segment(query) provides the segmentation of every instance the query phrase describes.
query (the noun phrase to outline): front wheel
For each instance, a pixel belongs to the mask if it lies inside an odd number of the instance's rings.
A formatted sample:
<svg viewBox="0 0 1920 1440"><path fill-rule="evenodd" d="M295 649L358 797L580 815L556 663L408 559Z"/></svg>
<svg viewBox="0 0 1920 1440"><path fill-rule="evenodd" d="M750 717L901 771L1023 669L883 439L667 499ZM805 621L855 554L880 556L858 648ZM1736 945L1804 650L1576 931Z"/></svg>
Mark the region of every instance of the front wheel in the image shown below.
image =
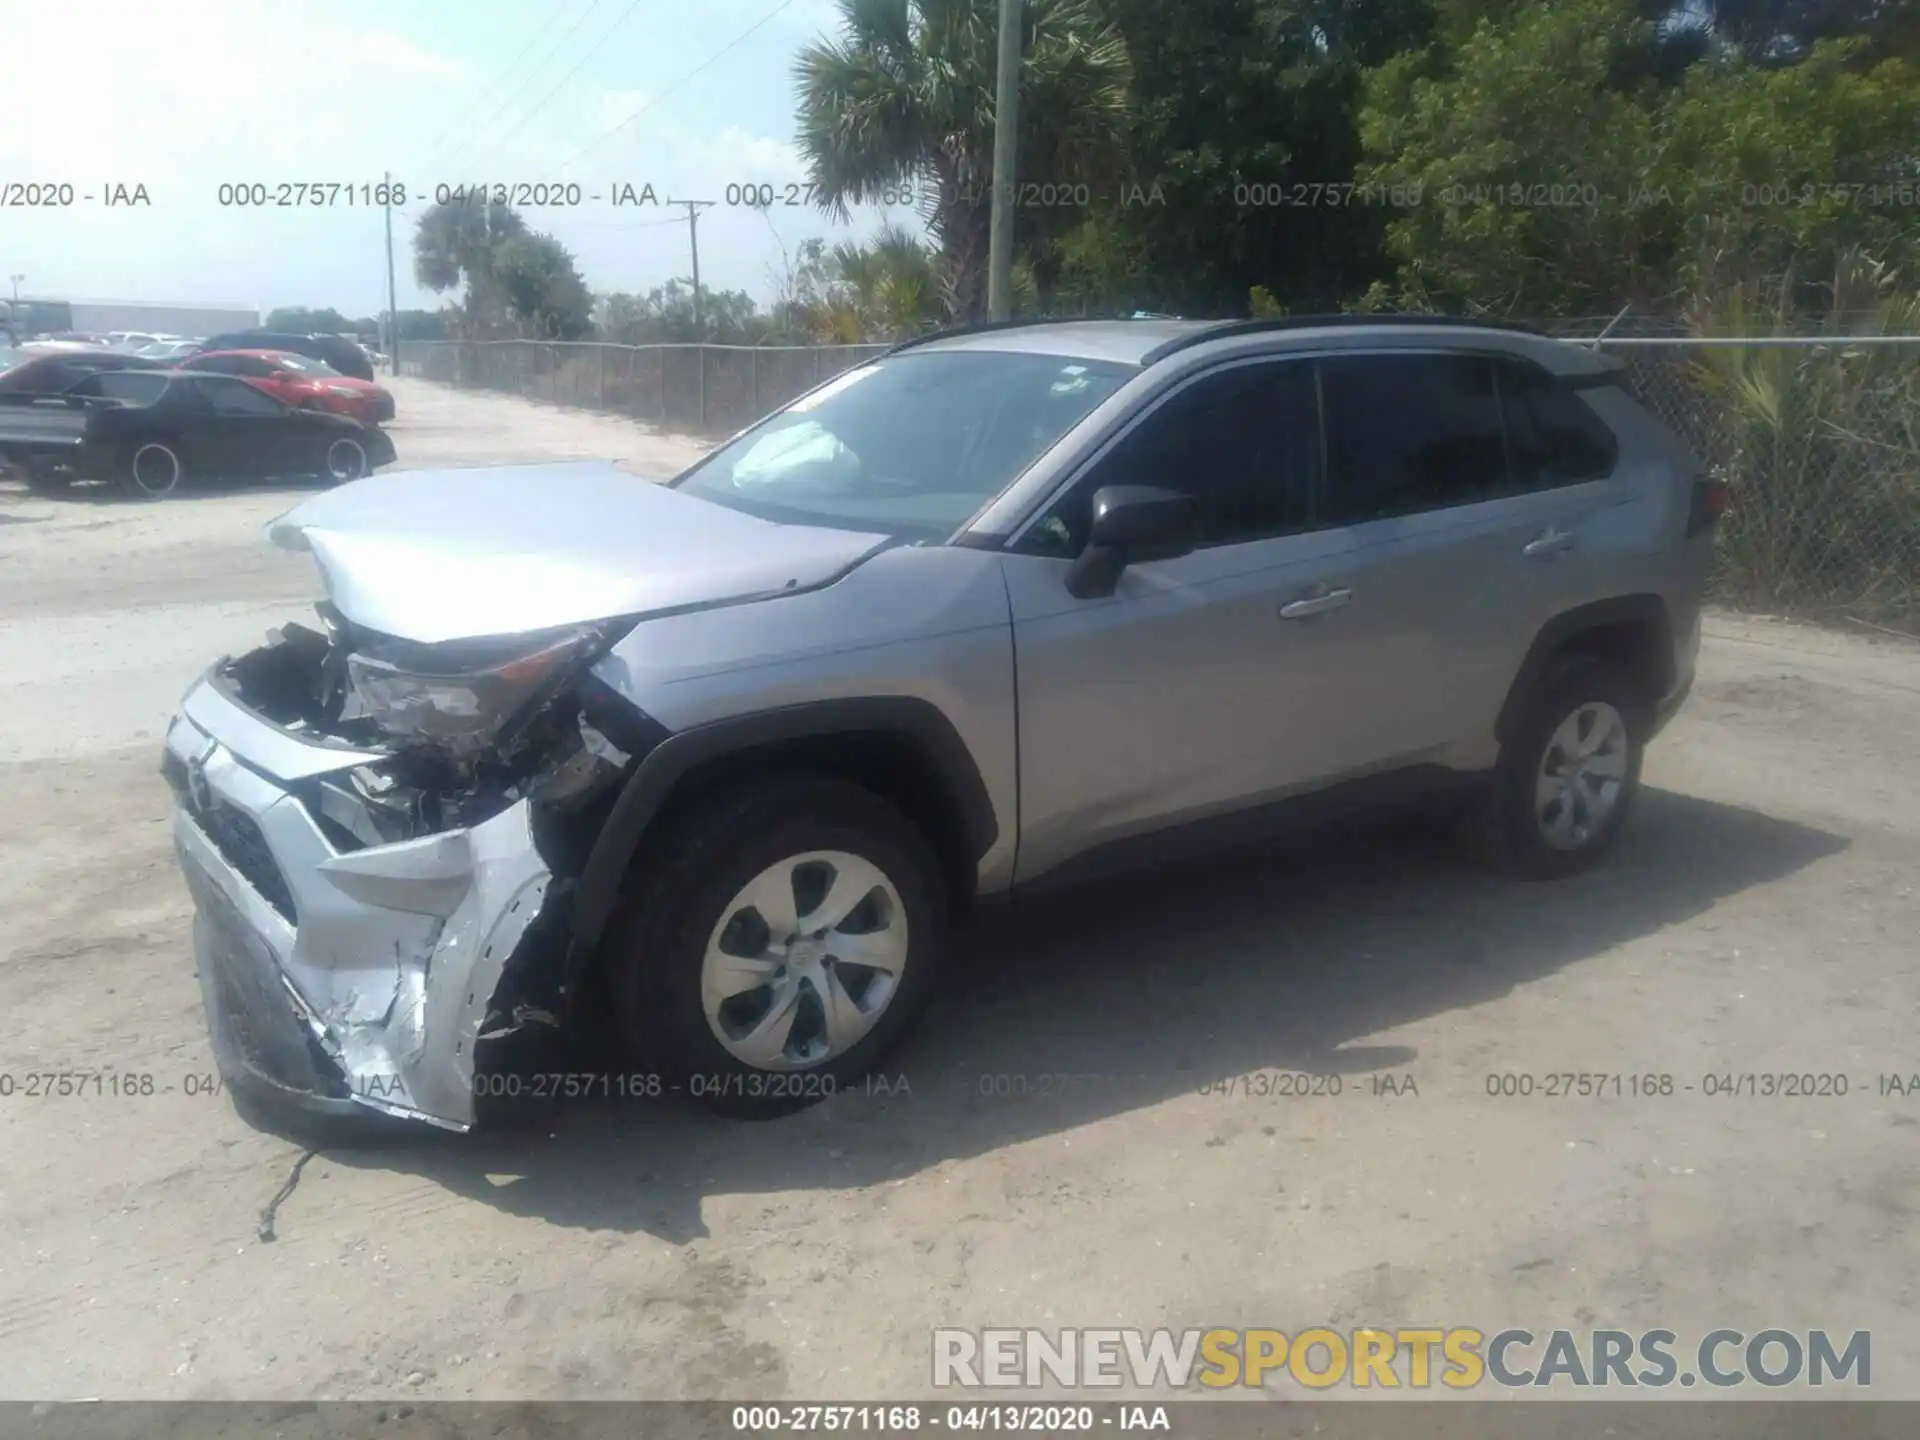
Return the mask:
<svg viewBox="0 0 1920 1440"><path fill-rule="evenodd" d="M329 446L324 457L324 466L327 477L339 484L362 478L369 472L367 454L360 442L351 438L343 437L333 441Z"/></svg>
<svg viewBox="0 0 1920 1440"><path fill-rule="evenodd" d="M1481 839L1497 865L1521 879L1550 879L1573 875L1594 865L1616 839L1638 788L1648 717L1647 699L1618 667L1579 655L1554 665L1538 684L1509 740L1503 745L1481 818Z"/></svg>
<svg viewBox="0 0 1920 1440"><path fill-rule="evenodd" d="M676 835L653 872L635 875L627 902L608 934L607 951L622 1028L638 1067L664 1070L672 1084L718 1113L756 1119L791 1113L858 1082L906 1034L927 1002L946 923L946 899L939 865L920 831L892 805L858 786L831 778L797 778L770 783L720 804Z"/></svg>

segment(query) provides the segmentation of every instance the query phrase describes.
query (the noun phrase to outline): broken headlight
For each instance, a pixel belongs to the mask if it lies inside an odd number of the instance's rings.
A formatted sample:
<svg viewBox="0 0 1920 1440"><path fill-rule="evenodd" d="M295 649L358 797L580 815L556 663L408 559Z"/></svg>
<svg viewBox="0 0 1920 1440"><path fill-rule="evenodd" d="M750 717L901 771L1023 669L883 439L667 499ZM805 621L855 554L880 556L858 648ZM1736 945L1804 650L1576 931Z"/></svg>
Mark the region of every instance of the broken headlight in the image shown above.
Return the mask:
<svg viewBox="0 0 1920 1440"><path fill-rule="evenodd" d="M347 680L362 712L382 731L401 740L432 746L456 757L472 756L492 745L509 725L558 695L605 645L605 628L592 626L535 635L434 646L366 643L347 658Z"/></svg>

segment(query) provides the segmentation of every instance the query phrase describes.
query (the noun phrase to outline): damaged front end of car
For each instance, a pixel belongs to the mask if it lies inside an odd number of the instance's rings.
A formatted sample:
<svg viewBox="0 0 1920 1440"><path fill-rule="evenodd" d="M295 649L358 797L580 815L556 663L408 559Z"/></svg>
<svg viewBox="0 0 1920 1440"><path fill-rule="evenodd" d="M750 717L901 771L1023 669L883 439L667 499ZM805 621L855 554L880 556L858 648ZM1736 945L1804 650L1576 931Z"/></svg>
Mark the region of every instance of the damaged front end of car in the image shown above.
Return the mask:
<svg viewBox="0 0 1920 1440"><path fill-rule="evenodd" d="M177 797L176 844L196 902L196 953L216 1051L231 1084L314 1111L368 1108L457 1130L471 1128L488 1043L562 1026L584 960L573 940L569 899L623 781L666 732L593 675L590 668L633 624L617 619L505 637L420 644L360 628L323 602L320 629L289 624L263 647L217 664L188 694L168 734L163 770Z"/></svg>

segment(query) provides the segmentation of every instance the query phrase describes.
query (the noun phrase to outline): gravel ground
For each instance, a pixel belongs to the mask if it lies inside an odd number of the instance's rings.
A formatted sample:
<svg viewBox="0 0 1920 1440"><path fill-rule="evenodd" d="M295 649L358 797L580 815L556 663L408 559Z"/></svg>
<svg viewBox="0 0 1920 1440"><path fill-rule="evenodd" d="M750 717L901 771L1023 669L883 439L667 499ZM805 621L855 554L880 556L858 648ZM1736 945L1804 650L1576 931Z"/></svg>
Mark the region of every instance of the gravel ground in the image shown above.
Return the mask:
<svg viewBox="0 0 1920 1440"><path fill-rule="evenodd" d="M314 588L306 560L269 550L258 528L298 497L254 492L154 504L0 496L0 940L6 1072L111 1070L155 1076L154 1095L0 1099L0 1398L876 1398L926 1395L933 1325L1669 1327L1687 1343L1719 1327L1871 1329L1875 1396L1919 1399L1920 1098L1882 1095L1879 1076L1914 1074L1920 859L1912 752L1920 646L1715 615L1694 700L1649 755L1643 809L1602 872L1547 888L1500 883L1434 842L1372 834L1314 841L1085 893L969 935L927 1026L889 1071L889 1093L855 1093L774 1125L727 1124L673 1102L571 1107L538 1128L315 1156L279 1207L271 1244L256 1231L301 1152L193 1088L212 1071L189 954L188 903L169 851L156 747L171 704L209 658L298 613ZM615 420L400 382L396 442L408 466L612 456L642 475L669 475L700 447ZM1487 1076L1571 1071L1676 1076L1673 1095L1579 1100L1489 1097ZM1846 1076L1845 1098L1706 1097L1701 1077L1789 1072ZM1203 1094L1232 1077L1309 1068L1343 1077L1338 1098Z"/></svg>

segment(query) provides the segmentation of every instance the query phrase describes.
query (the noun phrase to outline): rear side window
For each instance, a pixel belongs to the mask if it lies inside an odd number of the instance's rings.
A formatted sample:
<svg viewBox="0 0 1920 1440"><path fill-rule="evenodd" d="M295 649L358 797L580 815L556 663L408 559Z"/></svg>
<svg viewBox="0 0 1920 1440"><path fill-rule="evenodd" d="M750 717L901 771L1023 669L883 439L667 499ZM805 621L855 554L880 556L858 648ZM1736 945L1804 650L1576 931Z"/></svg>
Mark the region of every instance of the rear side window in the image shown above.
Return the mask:
<svg viewBox="0 0 1920 1440"><path fill-rule="evenodd" d="M1465 354L1374 354L1326 359L1321 364L1328 443L1328 522L1347 525L1493 499L1511 490L1505 437L1491 358Z"/></svg>
<svg viewBox="0 0 1920 1440"><path fill-rule="evenodd" d="M1618 460L1618 443L1611 430L1577 392L1539 366L1517 361L1501 363L1500 372L1501 401L1511 442L1516 485L1525 490L1547 489L1601 479L1611 474Z"/></svg>

